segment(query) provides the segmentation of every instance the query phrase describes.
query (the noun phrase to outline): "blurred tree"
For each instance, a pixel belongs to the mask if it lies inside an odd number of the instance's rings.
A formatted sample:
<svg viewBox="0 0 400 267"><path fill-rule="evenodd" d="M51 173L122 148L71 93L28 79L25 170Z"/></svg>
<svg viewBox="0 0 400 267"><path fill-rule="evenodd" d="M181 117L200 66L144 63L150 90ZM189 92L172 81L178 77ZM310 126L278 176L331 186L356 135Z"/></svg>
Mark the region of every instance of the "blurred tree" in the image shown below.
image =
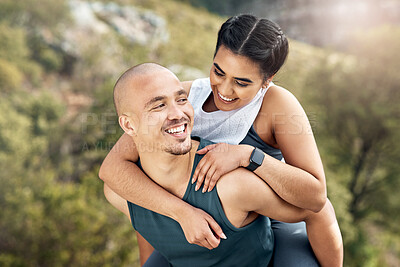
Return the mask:
<svg viewBox="0 0 400 267"><path fill-rule="evenodd" d="M0 93L8 93L17 88L21 85L23 75L22 74L17 67L16 67L11 63L5 60L1 59L0 60Z"/></svg>
<svg viewBox="0 0 400 267"><path fill-rule="evenodd" d="M216 39L216 33L223 19L178 1L164 0L114 0L125 5L130 4L150 10L167 20L170 41L153 50L149 47L134 46L121 37L102 36L77 59L72 72L62 71L68 64L64 55L44 42L41 33L56 37L66 28L59 27L61 22L68 26L69 10L68 1L34 0L0 0L0 113L0 206L0 266L127 266L137 262L137 251L132 229L127 219L105 202L102 192L102 184L97 177L98 167L107 152L122 133L118 125L112 101L112 87L118 75L128 66L145 61L155 61L168 66L174 64L196 68L206 74L209 70ZM351 56L332 53L296 42L291 41L291 54L285 67L276 78L278 84L284 85L299 97L311 120L326 169L329 196L333 202L345 240L346 266L383 266L387 260L382 257L381 246L395 258L399 258L400 242L398 179L399 147L397 143L399 126L398 94L400 57L395 53L400 41L398 27L385 27L369 33L360 33L356 42L349 42L348 52ZM98 42L105 49L115 50L118 64L104 64L102 51L97 49ZM222 8L239 1L205 1ZM101 69L115 65L115 73L104 75Z"/></svg>
<svg viewBox="0 0 400 267"><path fill-rule="evenodd" d="M0 3L0 52L6 50L7 54L0 54L2 56L13 62L18 63L21 67L26 72L34 79L38 80L38 70L31 61L29 64L21 64L21 58L25 59L27 58L32 59L41 65L47 71L57 71L61 69L63 62L63 54L55 50L43 41L43 35L57 36L59 32L58 26L62 23L71 23L69 10L66 1L61 0L54 4L54 2L49 0L41 0L37 1L27 0L18 1L2 0ZM7 45L13 45L15 49L2 49Z"/></svg>
<svg viewBox="0 0 400 267"><path fill-rule="evenodd" d="M320 121L317 127L327 153L331 154L328 158L329 169L336 170L344 176L336 178L346 186L351 195L348 209L355 223L364 226L360 231L355 247L349 246L353 259L365 258L369 260L353 266L362 266L376 256L370 247L363 250L361 244L366 244L366 238L362 236L362 231L367 231L369 223L379 222L379 229L398 234L398 225L392 223L400 219L400 197L397 192L400 187L399 175L400 168L397 163L400 159L398 142L399 138L400 107L398 104L400 100L400 78L398 74L400 67L400 58L396 50L400 45L400 28L381 28L358 36L350 50L353 55L347 56L332 53L329 57L325 58L310 74L308 87L313 88L313 99L318 106Z"/></svg>
<svg viewBox="0 0 400 267"><path fill-rule="evenodd" d="M223 1L205 0L180 0L178 1L189 3L197 7L203 7L207 9L212 12L222 15L231 15L236 13L241 10L241 8L244 4L244 2L240 0L227 0ZM246 4L249 4L256 1L252 0L249 0L251 1L246 1Z"/></svg>
<svg viewBox="0 0 400 267"><path fill-rule="evenodd" d="M8 21L12 25L25 27L34 30L38 27L52 28L57 26L61 22L69 19L69 11L67 1L61 0L57 0L57 5L51 0L21 0L17 1L9 0L0 0L0 21Z"/></svg>
<svg viewBox="0 0 400 267"><path fill-rule="evenodd" d="M0 60L2 60L0 74L0 80L3 80L3 83L11 83L15 85L10 87L13 89L16 88L25 76L31 83L37 84L41 74L41 67L31 59L31 52L28 45L28 40L26 32L23 28L10 26L9 22L0 22ZM5 84L5 88L11 88Z"/></svg>
<svg viewBox="0 0 400 267"><path fill-rule="evenodd" d="M0 58L7 60L14 63L20 64L24 61L26 61L29 56L30 52L26 42L26 35L25 31L21 28L17 28L9 26L8 23L0 23Z"/></svg>
<svg viewBox="0 0 400 267"><path fill-rule="evenodd" d="M37 96L28 96L22 101L18 91L0 102L0 112L5 115L0 117L0 183L0 204L2 208L0 215L0 266L126 266L132 264L137 257L134 235L128 219L108 205L102 195L102 184L95 177L97 172L91 171L81 174L81 183L62 183L58 181L58 166L53 165L48 149L52 135L57 135L57 128L63 115L63 106L48 94L44 93Z"/></svg>

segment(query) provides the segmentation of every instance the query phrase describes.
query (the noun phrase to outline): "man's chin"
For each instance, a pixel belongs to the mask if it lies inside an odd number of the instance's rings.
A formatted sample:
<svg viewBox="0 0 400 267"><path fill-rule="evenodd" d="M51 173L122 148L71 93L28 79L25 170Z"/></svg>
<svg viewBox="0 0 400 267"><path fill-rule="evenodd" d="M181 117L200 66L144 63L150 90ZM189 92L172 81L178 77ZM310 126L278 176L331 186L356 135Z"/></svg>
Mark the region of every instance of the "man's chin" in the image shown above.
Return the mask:
<svg viewBox="0 0 400 267"><path fill-rule="evenodd" d="M182 155L186 154L190 151L192 147L192 143L190 138L185 138L178 144L176 144L172 145L165 149L165 151L173 155Z"/></svg>

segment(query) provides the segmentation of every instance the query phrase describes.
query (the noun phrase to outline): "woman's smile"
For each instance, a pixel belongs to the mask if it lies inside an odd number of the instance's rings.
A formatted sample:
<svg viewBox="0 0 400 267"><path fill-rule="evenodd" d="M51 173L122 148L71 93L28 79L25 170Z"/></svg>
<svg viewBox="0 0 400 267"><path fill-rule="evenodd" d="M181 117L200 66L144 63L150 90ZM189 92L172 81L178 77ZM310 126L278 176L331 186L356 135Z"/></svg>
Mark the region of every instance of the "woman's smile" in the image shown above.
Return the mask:
<svg viewBox="0 0 400 267"><path fill-rule="evenodd" d="M237 100L239 99L237 98L231 98L224 96L219 92L217 92L217 94L220 100L225 103L229 104L236 101Z"/></svg>

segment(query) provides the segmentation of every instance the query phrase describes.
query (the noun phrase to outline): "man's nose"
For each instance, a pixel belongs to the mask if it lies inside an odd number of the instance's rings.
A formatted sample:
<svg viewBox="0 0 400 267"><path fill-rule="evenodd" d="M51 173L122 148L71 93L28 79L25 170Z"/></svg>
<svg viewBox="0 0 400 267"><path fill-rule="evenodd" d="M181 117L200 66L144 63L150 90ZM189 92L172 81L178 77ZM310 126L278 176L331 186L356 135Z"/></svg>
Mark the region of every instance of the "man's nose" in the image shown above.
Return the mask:
<svg viewBox="0 0 400 267"><path fill-rule="evenodd" d="M168 111L168 119L171 120L178 120L184 117L185 116L181 106L174 104L175 105L170 105Z"/></svg>

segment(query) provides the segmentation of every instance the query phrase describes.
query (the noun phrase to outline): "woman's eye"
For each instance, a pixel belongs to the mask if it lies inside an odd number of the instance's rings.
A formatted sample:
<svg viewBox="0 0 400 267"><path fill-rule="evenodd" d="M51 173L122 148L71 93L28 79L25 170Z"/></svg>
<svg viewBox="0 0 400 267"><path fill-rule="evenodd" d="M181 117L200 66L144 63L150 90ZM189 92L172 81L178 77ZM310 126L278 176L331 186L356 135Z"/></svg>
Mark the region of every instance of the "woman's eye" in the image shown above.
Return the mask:
<svg viewBox="0 0 400 267"><path fill-rule="evenodd" d="M214 73L218 76L223 76L223 74L218 72L217 70L214 70Z"/></svg>
<svg viewBox="0 0 400 267"><path fill-rule="evenodd" d="M236 81L236 84L240 86L241 87L247 87L248 85L249 84L245 84L238 81Z"/></svg>

